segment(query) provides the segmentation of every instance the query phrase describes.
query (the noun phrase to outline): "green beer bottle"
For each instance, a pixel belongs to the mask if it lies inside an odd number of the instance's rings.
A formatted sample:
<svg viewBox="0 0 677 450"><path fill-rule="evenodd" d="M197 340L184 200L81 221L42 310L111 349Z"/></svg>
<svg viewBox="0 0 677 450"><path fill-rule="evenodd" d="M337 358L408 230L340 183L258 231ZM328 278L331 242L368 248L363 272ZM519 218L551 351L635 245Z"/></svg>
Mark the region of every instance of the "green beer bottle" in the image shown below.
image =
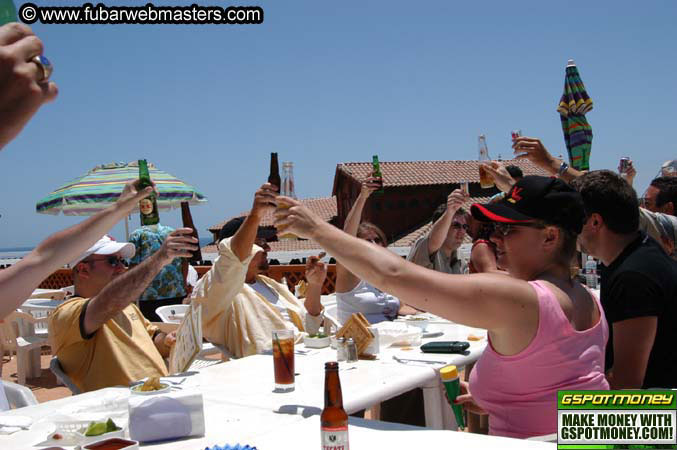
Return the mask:
<svg viewBox="0 0 677 450"><path fill-rule="evenodd" d="M384 194L383 183L383 177L380 168L380 164L377 155L373 155L372 166L372 172L371 176L377 179L381 186L381 188L375 191L374 194L380 195Z"/></svg>
<svg viewBox="0 0 677 450"><path fill-rule="evenodd" d="M0 26L4 25L11 22L16 22L18 21L16 8L12 0L0 0Z"/></svg>
<svg viewBox="0 0 677 450"><path fill-rule="evenodd" d="M154 192L149 196L139 201L140 221L142 226L151 225L156 225L159 221L159 215L157 205L156 194ZM140 189L143 189L148 186L152 186L146 159L142 159L138 161L140 185Z"/></svg>

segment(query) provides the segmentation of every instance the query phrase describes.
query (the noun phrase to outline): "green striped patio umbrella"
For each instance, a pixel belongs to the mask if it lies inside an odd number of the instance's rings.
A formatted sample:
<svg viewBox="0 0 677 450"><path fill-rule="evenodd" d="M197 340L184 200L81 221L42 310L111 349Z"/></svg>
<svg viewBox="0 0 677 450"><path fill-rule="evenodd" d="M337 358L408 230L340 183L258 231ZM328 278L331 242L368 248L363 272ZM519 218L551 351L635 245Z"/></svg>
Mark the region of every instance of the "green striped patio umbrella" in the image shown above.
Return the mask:
<svg viewBox="0 0 677 450"><path fill-rule="evenodd" d="M578 170L588 170L593 136L592 130L584 114L593 109L593 103L586 91L575 64L573 60L569 60L566 69L564 92L560 100L557 110L559 112L565 141L569 156L571 166Z"/></svg>
<svg viewBox="0 0 677 450"><path fill-rule="evenodd" d="M137 179L139 175L138 163L134 161L129 163L115 163L98 166L91 170L87 174L60 187L39 201L35 210L39 213L59 215L58 214L87 216L92 215L115 202L118 198L127 182ZM207 198L193 187L183 182L172 175L156 168L153 164L149 163L149 173L159 192L157 200L158 208L162 211L180 207L180 202L188 202L193 205L207 202Z"/></svg>

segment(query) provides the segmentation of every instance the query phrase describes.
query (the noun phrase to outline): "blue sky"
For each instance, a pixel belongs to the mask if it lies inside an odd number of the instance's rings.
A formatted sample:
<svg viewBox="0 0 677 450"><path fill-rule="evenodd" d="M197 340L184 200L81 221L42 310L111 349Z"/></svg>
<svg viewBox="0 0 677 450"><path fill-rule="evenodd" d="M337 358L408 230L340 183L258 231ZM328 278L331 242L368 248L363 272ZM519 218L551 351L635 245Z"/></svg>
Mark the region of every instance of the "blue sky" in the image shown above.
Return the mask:
<svg viewBox="0 0 677 450"><path fill-rule="evenodd" d="M588 115L594 134L592 168L616 168L620 156L631 155L639 172L635 187L641 194L664 160L677 157L674 137L676 86L677 1L650 1L642 4L626 1L571 3L556 2L356 1L278 1L246 3L212 2L221 6L260 5L266 14L262 25L217 26L143 25L33 25L56 69L52 78L60 87L59 99L42 109L19 137L0 153L0 181L5 196L0 211L0 247L29 246L82 218L36 214L34 203L60 185L99 164L144 158L198 188L210 198L206 205L193 208L193 217L203 238L207 227L250 207L254 190L266 179L270 151L294 163L299 197L329 196L337 162L368 161L375 152L382 161L475 159L477 134L485 132L492 157L510 155L509 130L520 127L526 135L541 137L553 154L566 153L556 106L562 91L566 61L574 57L595 107ZM179 209L162 215L162 223L176 227L180 221ZM124 237L124 226L112 230L117 239ZM73 2L55 1L48 4L77 5ZM138 227L138 216L132 216L132 228ZM181 2L155 3L173 6Z"/></svg>

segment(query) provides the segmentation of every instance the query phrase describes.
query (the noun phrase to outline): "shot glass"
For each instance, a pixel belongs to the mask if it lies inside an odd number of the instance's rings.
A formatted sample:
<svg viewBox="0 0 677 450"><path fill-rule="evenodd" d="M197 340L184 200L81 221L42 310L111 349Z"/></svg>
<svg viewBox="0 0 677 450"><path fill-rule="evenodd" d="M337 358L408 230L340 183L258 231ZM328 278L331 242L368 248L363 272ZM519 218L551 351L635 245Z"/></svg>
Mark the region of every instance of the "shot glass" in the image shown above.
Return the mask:
<svg viewBox="0 0 677 450"><path fill-rule="evenodd" d="M272 343L274 371L275 392L287 392L295 390L294 361L294 331L289 329L275 330L272 333Z"/></svg>
<svg viewBox="0 0 677 450"><path fill-rule="evenodd" d="M517 138L522 136L522 132L521 129L516 129L511 131L511 135L512 141L515 141Z"/></svg>
<svg viewBox="0 0 677 450"><path fill-rule="evenodd" d="M460 188L465 195L468 196L469 196L469 181L465 180L459 180Z"/></svg>

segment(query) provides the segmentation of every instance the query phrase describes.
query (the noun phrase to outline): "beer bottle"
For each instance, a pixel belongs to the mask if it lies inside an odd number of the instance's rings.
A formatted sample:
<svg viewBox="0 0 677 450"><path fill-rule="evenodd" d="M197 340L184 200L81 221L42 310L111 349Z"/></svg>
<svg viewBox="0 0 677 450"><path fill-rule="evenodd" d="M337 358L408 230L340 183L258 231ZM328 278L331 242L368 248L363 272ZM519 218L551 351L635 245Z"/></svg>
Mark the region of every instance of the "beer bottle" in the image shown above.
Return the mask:
<svg viewBox="0 0 677 450"><path fill-rule="evenodd" d="M278 154L272 151L270 159L270 173L268 178L268 182L278 188L278 193L280 193L281 183L278 160Z"/></svg>
<svg viewBox="0 0 677 450"><path fill-rule="evenodd" d="M18 21L16 8L14 4L13 0L0 0L0 26L13 22L17 22Z"/></svg>
<svg viewBox="0 0 677 450"><path fill-rule="evenodd" d="M156 225L159 221L159 215L157 205L156 195L154 191L151 195L139 201L140 219L142 226L149 225ZM146 159L142 159L138 161L140 185L140 189L143 189L148 186L152 186Z"/></svg>
<svg viewBox="0 0 677 450"><path fill-rule="evenodd" d="M478 160L480 164L484 163L490 163L490 158L488 152L488 148L486 143L486 139L485 135L481 134L478 138ZM494 182L490 174L485 171L480 165L479 170L480 186L484 189L490 188L494 186Z"/></svg>
<svg viewBox="0 0 677 450"><path fill-rule="evenodd" d="M377 155L373 155L372 166L372 177L376 178L379 184L380 182L381 188L374 192L374 194L381 195L384 193L383 184L383 177L380 168L380 164Z"/></svg>
<svg viewBox="0 0 677 450"><path fill-rule="evenodd" d="M181 202L182 217L183 227L192 228L193 232L191 234L199 243L199 239L197 230L193 222L188 202ZM191 252L192 256L189 260L190 264L197 265L202 259L201 251L199 245L198 246L197 250Z"/></svg>
<svg viewBox="0 0 677 450"><path fill-rule="evenodd" d="M325 397L324 408L321 414L321 434L322 450L349 450L348 427L348 416L343 408L342 394L338 370L338 362L327 362L325 365Z"/></svg>

